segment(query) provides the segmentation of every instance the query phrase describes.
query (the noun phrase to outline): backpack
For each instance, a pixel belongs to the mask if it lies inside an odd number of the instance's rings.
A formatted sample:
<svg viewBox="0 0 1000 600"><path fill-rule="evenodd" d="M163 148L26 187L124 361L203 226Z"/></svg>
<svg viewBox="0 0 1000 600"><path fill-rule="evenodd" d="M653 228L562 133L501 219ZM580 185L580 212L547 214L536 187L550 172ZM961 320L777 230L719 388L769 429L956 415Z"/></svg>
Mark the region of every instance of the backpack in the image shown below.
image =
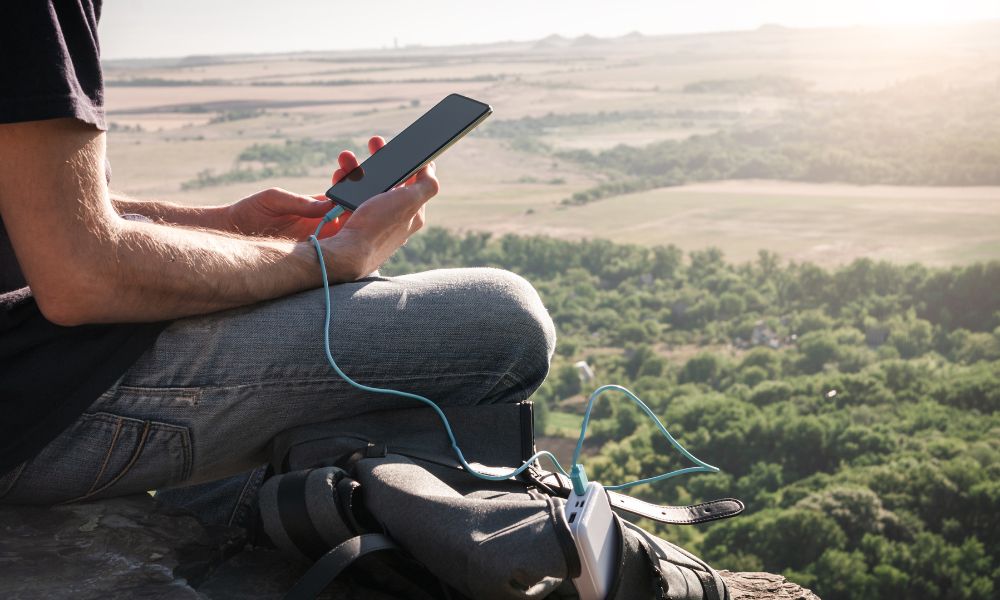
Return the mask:
<svg viewBox="0 0 1000 600"><path fill-rule="evenodd" d="M471 476L456 461L437 416L424 407L367 413L347 419L297 428L281 434L272 443L271 476L261 488L259 496L263 526L271 541L288 554L313 565L285 597L314 599L337 577L349 579L350 585L394 598L507 600L543 598L578 598L571 579L580 574L580 560L564 514L565 499L571 491L569 479L534 466L515 479L492 482ZM608 599L729 600L729 591L718 573L697 557L621 518L622 513L671 524L692 524L735 516L745 508L738 499L723 499L692 506L660 506L608 491L619 542L616 575ZM480 473L506 473L534 454L531 403L443 408L467 459Z"/></svg>

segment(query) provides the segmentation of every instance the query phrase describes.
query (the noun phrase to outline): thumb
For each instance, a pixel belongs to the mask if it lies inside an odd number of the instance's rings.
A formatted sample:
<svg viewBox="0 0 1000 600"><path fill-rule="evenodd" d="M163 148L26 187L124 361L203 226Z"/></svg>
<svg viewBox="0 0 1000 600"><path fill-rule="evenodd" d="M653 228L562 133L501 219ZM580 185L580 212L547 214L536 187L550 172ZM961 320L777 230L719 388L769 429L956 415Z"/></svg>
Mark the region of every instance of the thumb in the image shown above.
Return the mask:
<svg viewBox="0 0 1000 600"><path fill-rule="evenodd" d="M414 177L412 182L402 189L409 190L413 195L413 200L419 204L422 205L440 192L440 184L436 176L436 171L434 163L432 162L419 171Z"/></svg>

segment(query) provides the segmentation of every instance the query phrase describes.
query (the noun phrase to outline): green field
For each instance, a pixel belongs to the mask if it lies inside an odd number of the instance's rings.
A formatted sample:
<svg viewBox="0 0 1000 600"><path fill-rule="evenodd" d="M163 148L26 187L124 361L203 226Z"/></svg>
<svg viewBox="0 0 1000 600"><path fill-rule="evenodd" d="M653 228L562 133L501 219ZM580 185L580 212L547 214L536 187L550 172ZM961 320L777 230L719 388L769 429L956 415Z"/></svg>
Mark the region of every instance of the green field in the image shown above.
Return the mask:
<svg viewBox="0 0 1000 600"><path fill-rule="evenodd" d="M547 422L546 434L553 436L569 438L576 440L579 436L582 419L581 415L564 412L554 411L549 414Z"/></svg>

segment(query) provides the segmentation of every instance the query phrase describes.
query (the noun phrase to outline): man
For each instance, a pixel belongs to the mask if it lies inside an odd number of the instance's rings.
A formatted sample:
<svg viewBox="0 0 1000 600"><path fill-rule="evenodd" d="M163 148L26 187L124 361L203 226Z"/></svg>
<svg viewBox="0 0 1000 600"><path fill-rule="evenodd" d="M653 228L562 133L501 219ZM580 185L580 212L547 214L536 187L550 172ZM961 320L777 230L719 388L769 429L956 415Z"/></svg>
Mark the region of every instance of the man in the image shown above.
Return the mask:
<svg viewBox="0 0 1000 600"><path fill-rule="evenodd" d="M272 188L227 206L194 208L115 197L107 189L105 121L97 29L101 0L7 2L0 11L0 381L0 503L60 503L173 487L162 498L197 509L206 521L242 524L250 513L270 438L288 428L406 404L402 399L357 392L331 372L322 353L324 300L317 257L307 238L330 203ZM393 278L367 277L423 224L425 205L439 190L432 164L402 187L373 198L351 216L326 227L321 242L333 288L332 345L339 364L360 382L421 393L443 404L512 402L527 398L546 376L554 344L554 328L533 288L517 275L490 269L445 270ZM343 152L334 180L359 164L353 153ZM372 153L385 143L375 136L368 145Z"/></svg>

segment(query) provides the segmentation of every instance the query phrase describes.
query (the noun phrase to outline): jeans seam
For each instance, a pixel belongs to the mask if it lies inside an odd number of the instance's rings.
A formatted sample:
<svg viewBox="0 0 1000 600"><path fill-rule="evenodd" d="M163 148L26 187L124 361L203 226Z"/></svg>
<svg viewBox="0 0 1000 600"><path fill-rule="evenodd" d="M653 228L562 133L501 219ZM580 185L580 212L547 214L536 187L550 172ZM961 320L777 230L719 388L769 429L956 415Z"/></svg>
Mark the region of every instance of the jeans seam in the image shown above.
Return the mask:
<svg viewBox="0 0 1000 600"><path fill-rule="evenodd" d="M112 389L118 393L155 394L160 395L172 393L174 400L180 400L189 401L192 405L197 404L200 398L203 387L199 386L168 386L164 387L152 386L141 386L121 385Z"/></svg>
<svg viewBox="0 0 1000 600"><path fill-rule="evenodd" d="M253 470L244 484L237 498L232 512L226 524L232 526L235 521L241 516L243 512L249 505L250 497L248 494L251 488L259 488L258 482L263 477L258 477L257 470Z"/></svg>
<svg viewBox="0 0 1000 600"><path fill-rule="evenodd" d="M106 490L116 483L128 473L138 460L141 455L151 430L152 423L149 421L145 421L145 425L136 448L133 452L129 461L115 477L105 484L96 489L92 489L82 496L59 503L60 504L68 504L85 500Z"/></svg>
<svg viewBox="0 0 1000 600"><path fill-rule="evenodd" d="M194 455L194 449L190 439L191 435L191 431L189 426L176 426L181 436L181 443L184 456L184 462L180 476L178 481L186 481L191 475L193 469Z"/></svg>
<svg viewBox="0 0 1000 600"><path fill-rule="evenodd" d="M91 494L98 485L106 470L112 456L124 424L124 419L118 417L116 424L115 429L110 442L103 462L86 495Z"/></svg>
<svg viewBox="0 0 1000 600"><path fill-rule="evenodd" d="M246 389L277 386L314 385L336 383L347 383L341 377L336 378L308 379L297 379L291 380L283 379L269 380L225 386L201 385L194 385L187 387L124 386L120 388L136 393L155 392L166 390L198 389L200 393L209 392L226 392ZM399 377L390 377L378 376L377 378L380 382L421 381L463 377L493 377L509 375L509 371L500 372L496 371L464 371L460 373L446 373L435 375L418 375Z"/></svg>
<svg viewBox="0 0 1000 600"><path fill-rule="evenodd" d="M183 458L178 481L183 481L189 478L193 465L193 450L190 438L190 428L186 426L147 420L143 420L100 412L83 414L80 418L97 421L116 422L116 427L107 454L99 472L89 489L85 494L62 501L56 504L67 504L86 500L103 492L128 475L142 456L147 442L154 431L179 435ZM112 479L103 485L98 485L105 473L126 421L132 421L144 424L141 433L128 462ZM20 477L19 473L8 489L8 493L13 489L13 485ZM30 461L21 464L22 472ZM4 493L0 498L8 494Z"/></svg>

